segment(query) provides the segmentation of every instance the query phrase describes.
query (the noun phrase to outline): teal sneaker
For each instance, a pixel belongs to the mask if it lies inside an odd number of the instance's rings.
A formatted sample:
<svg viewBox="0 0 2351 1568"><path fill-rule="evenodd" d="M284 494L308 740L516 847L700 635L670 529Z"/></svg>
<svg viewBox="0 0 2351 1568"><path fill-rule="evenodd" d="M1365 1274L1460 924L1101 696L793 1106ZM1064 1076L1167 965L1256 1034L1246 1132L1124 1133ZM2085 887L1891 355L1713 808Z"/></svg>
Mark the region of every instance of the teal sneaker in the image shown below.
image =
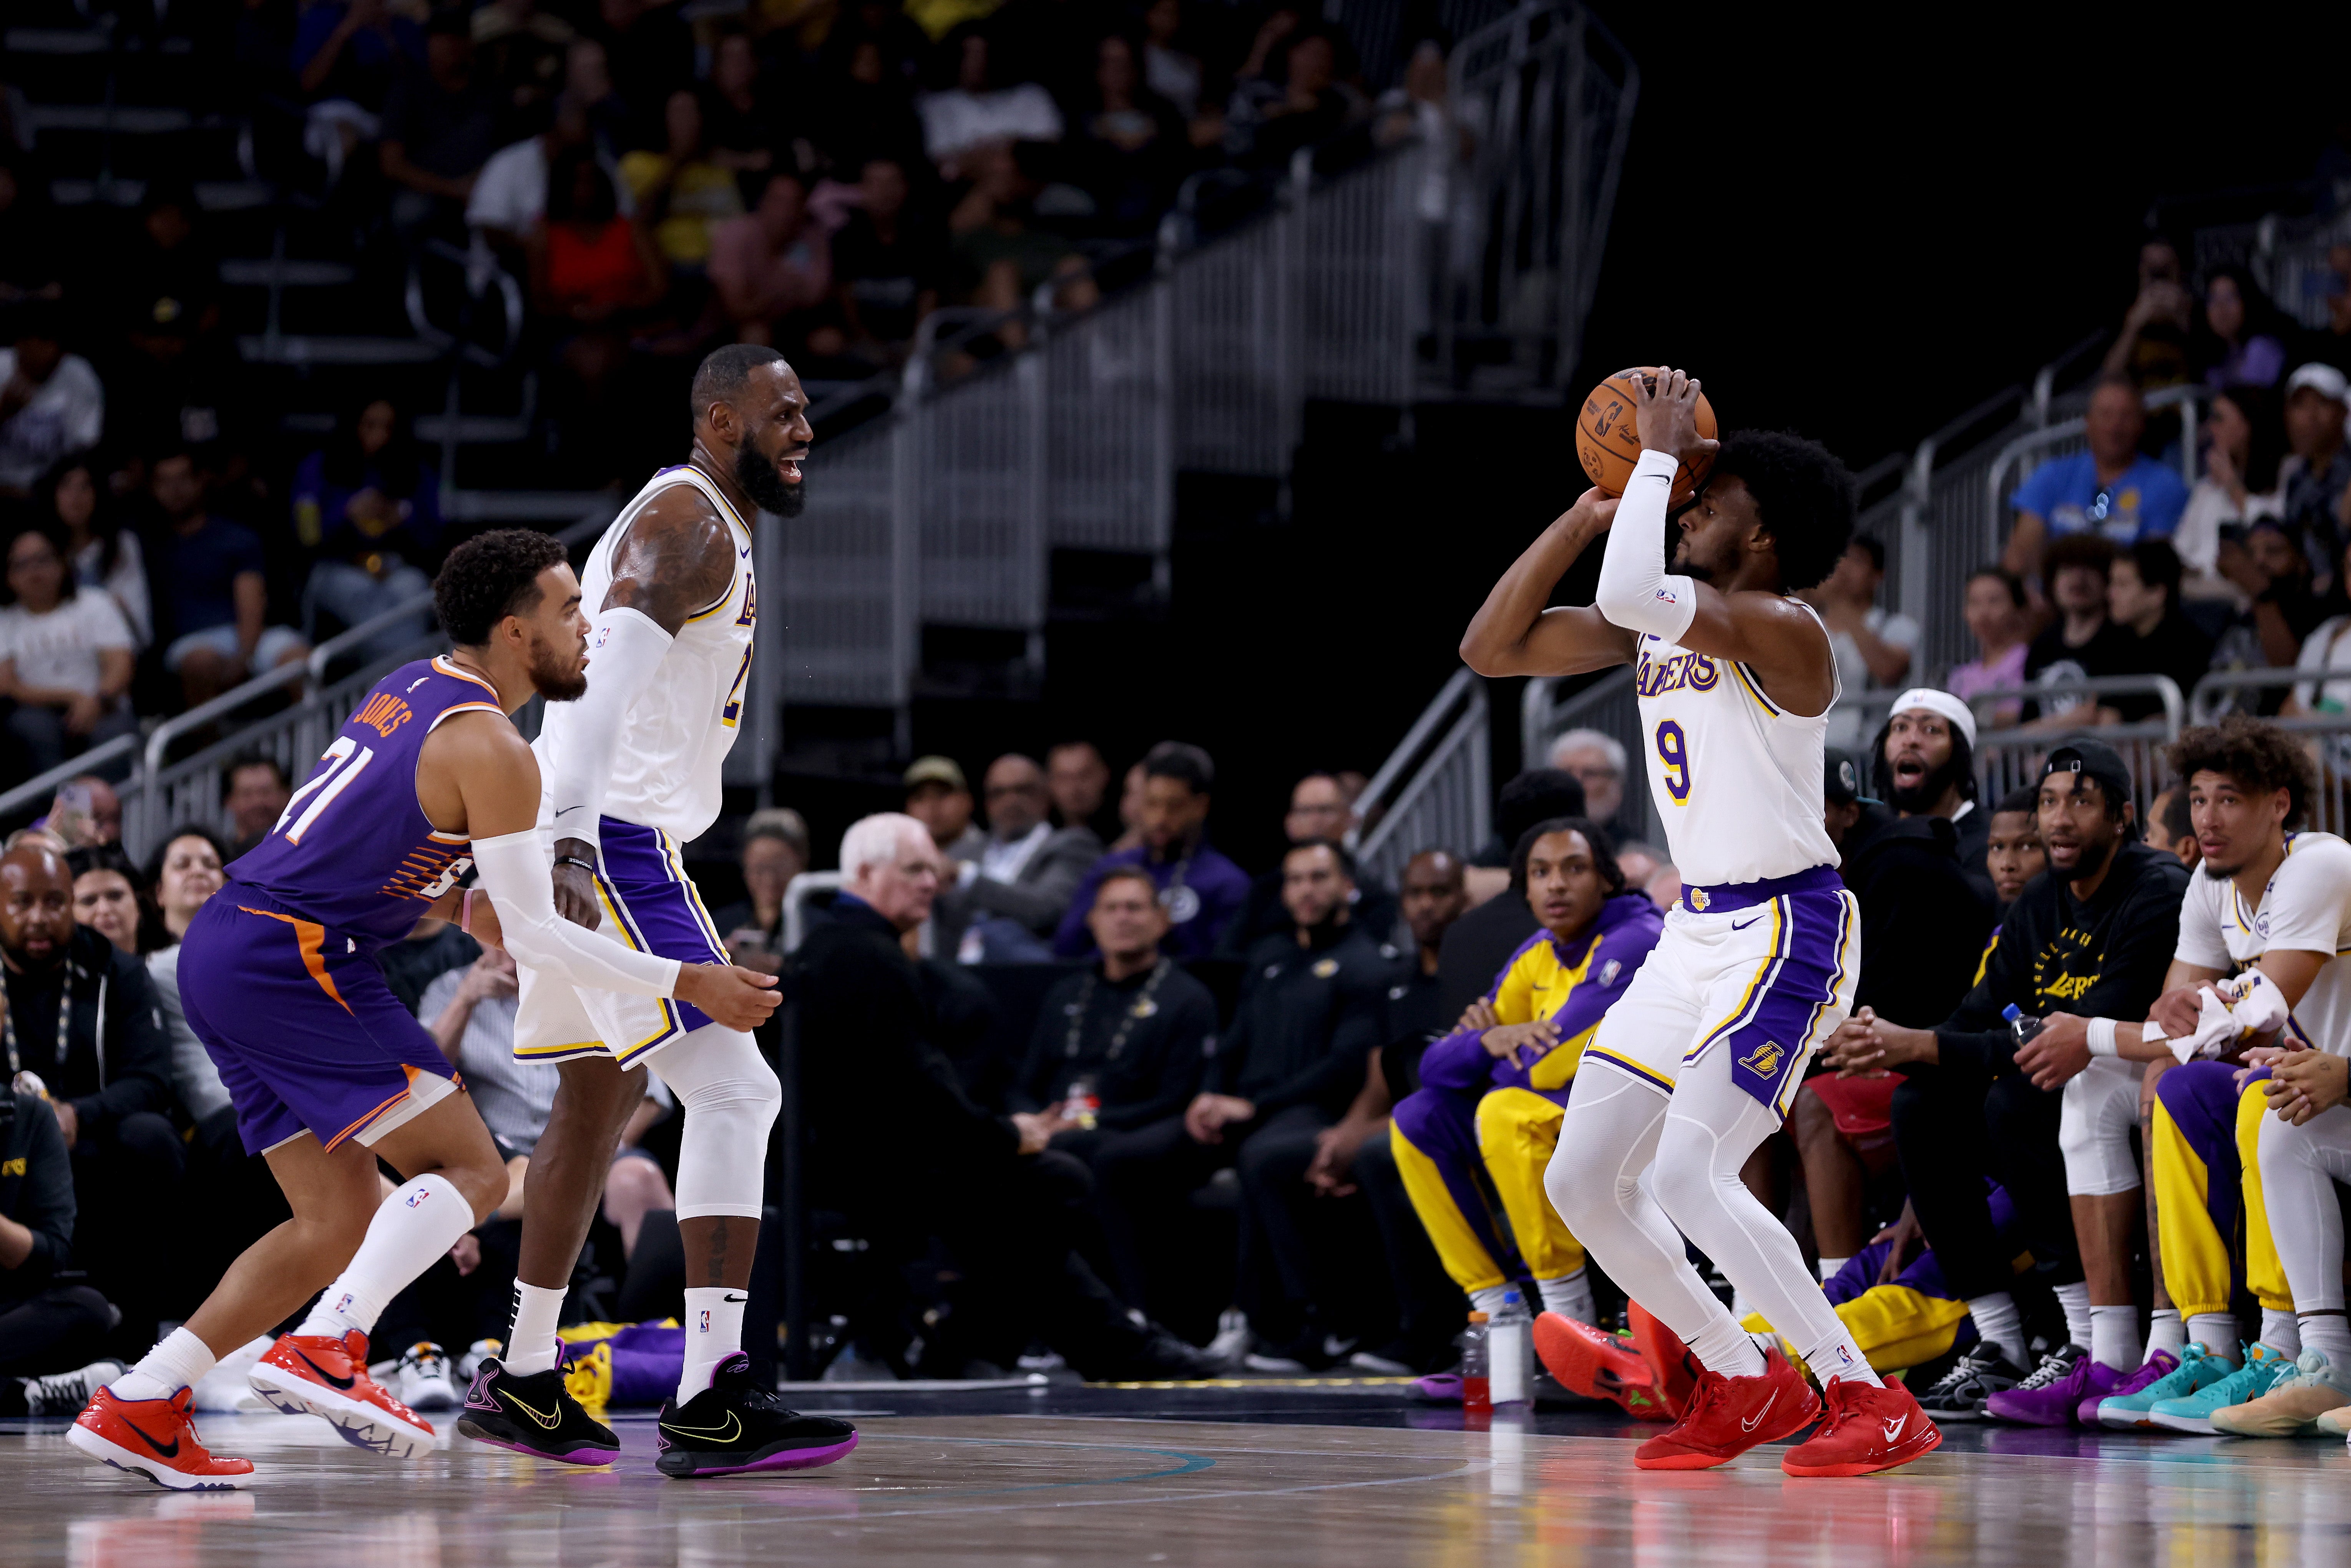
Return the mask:
<svg viewBox="0 0 2351 1568"><path fill-rule="evenodd" d="M2246 1347L2244 1364L2220 1379L2182 1396L2157 1401L2147 1413L2155 1427L2191 1434L2212 1435L2215 1431L2211 1417L2214 1411L2260 1399L2277 1382L2295 1369L2295 1359L2264 1344L2255 1343Z"/></svg>
<svg viewBox="0 0 2351 1568"><path fill-rule="evenodd" d="M2149 1411L2156 1403L2185 1397L2221 1380L2236 1370L2231 1363L2194 1341L2185 1345L2175 1368L2136 1391L2108 1396L2097 1406L2098 1424L2108 1428L2125 1430L2155 1430Z"/></svg>

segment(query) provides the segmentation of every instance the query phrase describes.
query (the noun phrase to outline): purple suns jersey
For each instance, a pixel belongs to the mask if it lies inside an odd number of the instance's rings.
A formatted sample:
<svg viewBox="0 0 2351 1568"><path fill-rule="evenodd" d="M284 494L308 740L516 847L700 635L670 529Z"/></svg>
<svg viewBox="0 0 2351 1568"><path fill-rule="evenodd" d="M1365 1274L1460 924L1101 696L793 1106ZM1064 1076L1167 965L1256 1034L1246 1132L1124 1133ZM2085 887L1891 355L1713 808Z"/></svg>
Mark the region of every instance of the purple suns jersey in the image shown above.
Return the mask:
<svg viewBox="0 0 2351 1568"><path fill-rule="evenodd" d="M227 868L233 883L256 888L293 913L369 952L405 939L431 904L457 883L471 865L469 840L436 831L417 800L416 773L423 743L442 720L455 714L476 711L503 713L492 685L441 658L407 664L378 684L355 710L261 843Z"/></svg>

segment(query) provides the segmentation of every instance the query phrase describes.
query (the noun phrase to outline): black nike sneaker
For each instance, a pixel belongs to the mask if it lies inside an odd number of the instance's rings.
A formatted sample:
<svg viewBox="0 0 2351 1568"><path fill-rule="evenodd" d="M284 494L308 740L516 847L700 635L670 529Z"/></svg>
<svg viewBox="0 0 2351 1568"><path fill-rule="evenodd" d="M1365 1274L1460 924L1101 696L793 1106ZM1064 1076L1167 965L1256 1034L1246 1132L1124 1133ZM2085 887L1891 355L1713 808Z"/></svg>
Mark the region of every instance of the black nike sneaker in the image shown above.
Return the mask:
<svg viewBox="0 0 2351 1568"><path fill-rule="evenodd" d="M496 1357L483 1360L468 1390L456 1427L459 1435L504 1449L574 1465L605 1465L618 1458L621 1446L614 1432L591 1417L567 1389L561 1364L528 1375L510 1373Z"/></svg>
<svg viewBox="0 0 2351 1568"><path fill-rule="evenodd" d="M846 1421L790 1411L777 1396L754 1385L747 1355L738 1351L720 1363L710 1387L681 1406L665 1401L657 1424L658 1470L678 1479L820 1467L842 1458L857 1446L856 1430Z"/></svg>

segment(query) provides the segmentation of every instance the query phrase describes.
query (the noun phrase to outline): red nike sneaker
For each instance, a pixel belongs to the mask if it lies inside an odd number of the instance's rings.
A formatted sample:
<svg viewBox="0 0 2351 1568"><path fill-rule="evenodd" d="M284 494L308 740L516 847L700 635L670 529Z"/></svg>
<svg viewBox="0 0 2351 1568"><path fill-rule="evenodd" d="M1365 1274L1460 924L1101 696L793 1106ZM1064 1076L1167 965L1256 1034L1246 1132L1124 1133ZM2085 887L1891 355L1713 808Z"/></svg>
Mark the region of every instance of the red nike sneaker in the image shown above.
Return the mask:
<svg viewBox="0 0 2351 1568"><path fill-rule="evenodd" d="M1659 1400L1675 1419L1680 1419L1693 1394L1702 1365L1674 1332L1636 1302L1628 1301L1628 1321L1633 1342L1651 1371L1653 1385Z"/></svg>
<svg viewBox="0 0 2351 1568"><path fill-rule="evenodd" d="M1776 1347L1766 1354L1766 1372L1759 1376L1729 1378L1709 1369L1700 1372L1682 1417L1674 1427L1640 1445L1634 1458L1642 1469L1696 1469L1722 1465L1754 1446L1783 1439L1809 1426L1821 1414L1820 1399Z"/></svg>
<svg viewBox="0 0 2351 1568"><path fill-rule="evenodd" d="M172 1490L232 1490L254 1473L254 1466L246 1459L214 1458L201 1444L192 1419L192 1390L183 1388L167 1399L125 1401L100 1386L66 1435L72 1447L113 1468L142 1476L160 1486Z"/></svg>
<svg viewBox="0 0 2351 1568"><path fill-rule="evenodd" d="M281 1335L249 1374L252 1387L281 1414L312 1413L327 1420L348 1443L390 1458L407 1458L421 1456L435 1448L435 1429L374 1381L368 1370L366 1335L354 1329L342 1337Z"/></svg>
<svg viewBox="0 0 2351 1568"><path fill-rule="evenodd" d="M1648 1363L1628 1343L1604 1330L1548 1311L1536 1317L1532 1336L1537 1355L1555 1380L1576 1395L1614 1402L1635 1419L1664 1422L1673 1418L1652 1386L1653 1375Z"/></svg>
<svg viewBox="0 0 2351 1568"><path fill-rule="evenodd" d="M1782 1469L1792 1477L1850 1477L1898 1468L1937 1448L1942 1434L1907 1388L1899 1383L1877 1386L1833 1376L1825 1391L1826 1417L1817 1432L1783 1457Z"/></svg>

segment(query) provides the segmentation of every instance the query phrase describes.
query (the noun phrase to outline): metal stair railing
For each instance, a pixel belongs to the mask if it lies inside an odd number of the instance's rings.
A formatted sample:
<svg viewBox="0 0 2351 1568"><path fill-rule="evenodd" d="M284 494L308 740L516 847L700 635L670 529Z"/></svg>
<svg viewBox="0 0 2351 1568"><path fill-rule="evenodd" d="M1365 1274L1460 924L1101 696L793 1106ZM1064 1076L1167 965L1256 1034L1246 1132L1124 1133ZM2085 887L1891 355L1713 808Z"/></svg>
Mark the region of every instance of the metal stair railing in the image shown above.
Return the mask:
<svg viewBox="0 0 2351 1568"><path fill-rule="evenodd" d="M1490 741L1488 701L1483 681L1469 669L1458 669L1407 731L1354 803L1359 825L1347 837L1363 873L1397 886L1406 862L1421 851L1442 848L1463 857L1482 848L1491 834Z"/></svg>

